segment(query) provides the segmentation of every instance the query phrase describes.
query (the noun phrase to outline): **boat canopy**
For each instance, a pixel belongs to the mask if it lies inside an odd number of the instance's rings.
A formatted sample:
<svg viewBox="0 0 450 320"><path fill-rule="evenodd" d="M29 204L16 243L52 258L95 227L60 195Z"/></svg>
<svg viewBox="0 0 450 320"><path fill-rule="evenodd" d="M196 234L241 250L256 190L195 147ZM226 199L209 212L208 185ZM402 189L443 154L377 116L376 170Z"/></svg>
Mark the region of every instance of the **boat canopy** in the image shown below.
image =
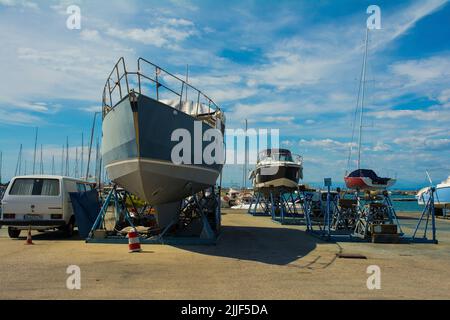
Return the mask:
<svg viewBox="0 0 450 320"><path fill-rule="evenodd" d="M300 155L293 155L290 150L286 149L277 149L273 148L271 149L266 149L259 152L258 157L258 161L260 162L273 161L277 161L294 162L300 164L304 161Z"/></svg>
<svg viewBox="0 0 450 320"><path fill-rule="evenodd" d="M378 176L373 170L369 169L357 169L349 174L348 177L366 177L371 179L374 184L384 185L388 183L391 179L389 178L383 178Z"/></svg>

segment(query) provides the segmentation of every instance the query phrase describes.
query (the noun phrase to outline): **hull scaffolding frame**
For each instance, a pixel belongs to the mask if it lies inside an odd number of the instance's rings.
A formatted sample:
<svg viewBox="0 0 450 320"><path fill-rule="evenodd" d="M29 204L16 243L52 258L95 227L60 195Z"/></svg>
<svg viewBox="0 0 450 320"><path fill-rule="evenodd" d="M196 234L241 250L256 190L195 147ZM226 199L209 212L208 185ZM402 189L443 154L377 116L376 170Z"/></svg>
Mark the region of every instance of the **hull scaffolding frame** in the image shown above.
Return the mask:
<svg viewBox="0 0 450 320"><path fill-rule="evenodd" d="M193 245L215 245L220 235L221 224L220 193L220 187L218 193L213 186L212 192L208 195L203 191L183 200L181 206L180 213L173 221L157 234L144 236L139 233L139 240L141 244ZM111 204L115 207L115 212L114 219L117 224L121 216L132 228L135 228L132 218L125 204L126 198L119 193L115 184L103 203L97 218L92 227L85 243L128 244L128 237L117 232L110 232L102 237L95 237L96 231L103 226L104 228L105 217ZM199 232L194 235L185 233L183 229L179 229L180 225L187 228L191 225L195 224L196 220ZM173 231L177 226L179 230Z"/></svg>
<svg viewBox="0 0 450 320"><path fill-rule="evenodd" d="M255 190L253 197L248 210L248 213L254 216L268 216L275 222L284 225L302 225L306 224L303 206L301 206L301 194L298 188L274 187L272 188L266 188L262 190Z"/></svg>

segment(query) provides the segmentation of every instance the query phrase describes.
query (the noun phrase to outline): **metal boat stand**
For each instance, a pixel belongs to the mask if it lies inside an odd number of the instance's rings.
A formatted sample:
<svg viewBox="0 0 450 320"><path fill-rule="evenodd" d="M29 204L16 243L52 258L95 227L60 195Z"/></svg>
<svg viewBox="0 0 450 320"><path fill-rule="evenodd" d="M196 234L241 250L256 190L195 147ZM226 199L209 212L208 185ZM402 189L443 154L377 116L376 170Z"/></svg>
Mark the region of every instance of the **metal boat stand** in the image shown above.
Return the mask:
<svg viewBox="0 0 450 320"><path fill-rule="evenodd" d="M362 205L361 198L358 191L356 194L358 206L358 215L354 232L354 236L359 237L366 240L370 240L370 228L372 224L382 225L383 224L397 225L397 232L401 238L404 235L393 205L387 190L385 190L378 196L382 197L381 201L376 199L370 199Z"/></svg>
<svg viewBox="0 0 450 320"><path fill-rule="evenodd" d="M271 216L270 201L265 197L263 192L259 191L254 191L254 194L251 200L247 213L252 215L255 216Z"/></svg>
<svg viewBox="0 0 450 320"><path fill-rule="evenodd" d="M296 204L300 202L300 194L299 189L275 188L269 192L271 215L272 221L279 223L282 225L305 225L305 216L303 212L297 208Z"/></svg>
<svg viewBox="0 0 450 320"><path fill-rule="evenodd" d="M331 193L331 186L328 184L326 195L326 207L320 220L311 216L312 209L307 211L308 220L307 231L308 233L325 241L339 241L343 242L350 241L361 241L361 239L354 236L355 219L357 210L356 207L356 201L349 201L349 199L341 199L340 194L340 189L338 188L336 193Z"/></svg>
<svg viewBox="0 0 450 320"><path fill-rule="evenodd" d="M436 235L435 209L434 202L435 193L436 191L435 187L430 187L427 192L428 194L428 199L417 224L410 241L417 243L431 243L438 244L438 241ZM422 222L426 223L423 228L423 237L416 237L417 233L421 228ZM431 239L428 238L428 230L429 232L428 226L431 219Z"/></svg>
<svg viewBox="0 0 450 320"><path fill-rule="evenodd" d="M220 194L213 188L212 193L208 195L204 192L200 194L195 194L183 201L180 212L180 217L176 218L158 234L146 237L142 235L139 236L140 243L145 244L193 245L215 245L220 233L221 221ZM126 199L117 191L117 187L114 186L103 203L99 214L89 233L86 243L118 243L123 244L128 243L127 237L115 231L108 231L102 236L98 236L96 231L100 228L104 228L104 222L107 211L112 200L115 208L115 222L117 223L122 216L131 227L135 227L129 212L125 204ZM195 220L200 220L201 230L195 235L183 233L183 228L193 224ZM174 228L179 230L174 232Z"/></svg>

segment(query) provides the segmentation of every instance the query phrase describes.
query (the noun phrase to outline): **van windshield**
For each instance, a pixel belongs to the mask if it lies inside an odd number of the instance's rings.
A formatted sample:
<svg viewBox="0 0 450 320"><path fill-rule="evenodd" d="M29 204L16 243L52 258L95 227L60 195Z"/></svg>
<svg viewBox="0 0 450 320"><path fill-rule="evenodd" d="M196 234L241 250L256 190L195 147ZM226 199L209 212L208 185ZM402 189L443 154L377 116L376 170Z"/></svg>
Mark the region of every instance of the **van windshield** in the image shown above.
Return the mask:
<svg viewBox="0 0 450 320"><path fill-rule="evenodd" d="M57 196L60 194L59 185L59 180L55 179L47 179L25 178L20 178L15 180L9 193L11 195L23 195L48 196Z"/></svg>

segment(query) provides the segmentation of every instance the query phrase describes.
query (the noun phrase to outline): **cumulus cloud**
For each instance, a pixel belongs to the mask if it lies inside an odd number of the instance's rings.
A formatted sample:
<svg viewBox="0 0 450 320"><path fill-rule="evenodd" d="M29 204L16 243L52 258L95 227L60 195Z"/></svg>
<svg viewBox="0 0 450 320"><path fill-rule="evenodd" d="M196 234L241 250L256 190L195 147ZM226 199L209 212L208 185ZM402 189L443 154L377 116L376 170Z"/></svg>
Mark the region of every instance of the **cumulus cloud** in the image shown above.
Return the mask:
<svg viewBox="0 0 450 320"><path fill-rule="evenodd" d="M442 150L442 151L446 150L450 150L450 139L446 138L440 138L418 137L400 137L402 138L397 138L393 140L394 143L401 146L405 146L413 149L420 150L429 150L433 151L433 150L437 151Z"/></svg>
<svg viewBox="0 0 450 320"><path fill-rule="evenodd" d="M412 60L404 61L392 64L390 68L391 68L393 74L399 76L406 78L409 82L408 85L418 85L432 81L439 81L443 79L448 80L450 76L450 57L446 56L436 56L426 59Z"/></svg>
<svg viewBox="0 0 450 320"><path fill-rule="evenodd" d="M340 151L348 151L351 145L352 147L356 146L356 143L341 142L339 141L327 138L328 139L313 139L309 140L301 139L299 143L300 146L311 147L315 147L327 150Z"/></svg>
<svg viewBox="0 0 450 320"><path fill-rule="evenodd" d="M425 121L431 121L444 122L450 120L450 111L446 110L434 110L433 108L429 108L425 110L412 110L408 109L394 110L386 110L373 112L369 112L368 115L374 117L378 119L404 119L411 118L416 120Z"/></svg>
<svg viewBox="0 0 450 320"><path fill-rule="evenodd" d="M80 34L81 39L89 41L95 41L100 40L100 35L98 31L97 30L83 29Z"/></svg>
<svg viewBox="0 0 450 320"><path fill-rule="evenodd" d="M0 6L13 7L21 7L34 9L38 9L39 7L37 3L31 1L25 0L0 0Z"/></svg>
<svg viewBox="0 0 450 320"><path fill-rule="evenodd" d="M123 40L129 40L142 43L147 45L151 45L158 47L176 48L179 43L195 35L199 32L195 27L194 23L188 20L171 18L170 19L164 18L160 18L157 23L152 23L151 27L147 28L135 28L127 29L122 28L120 29L111 27L106 31L107 35Z"/></svg>

